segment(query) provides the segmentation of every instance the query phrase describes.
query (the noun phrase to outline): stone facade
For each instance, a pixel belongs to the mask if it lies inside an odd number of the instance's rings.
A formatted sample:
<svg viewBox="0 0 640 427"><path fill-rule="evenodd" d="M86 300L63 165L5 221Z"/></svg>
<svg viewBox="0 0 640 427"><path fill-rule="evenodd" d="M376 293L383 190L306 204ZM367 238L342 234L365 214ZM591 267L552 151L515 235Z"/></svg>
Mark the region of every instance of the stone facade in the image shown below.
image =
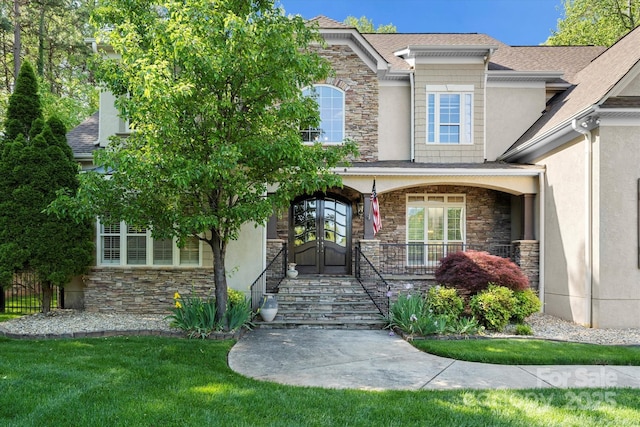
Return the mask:
<svg viewBox="0 0 640 427"><path fill-rule="evenodd" d="M192 292L204 297L216 294L212 269L199 268L195 269L163 268L137 268L127 267L111 268L95 267L85 278L84 301L85 310L89 312L145 314L170 314L170 309L175 304L173 299L175 292L179 292L183 297L188 295Z"/></svg>
<svg viewBox="0 0 640 427"><path fill-rule="evenodd" d="M384 243L406 243L406 194L464 194L466 198L466 240L468 244L484 244L497 243L508 244L511 240L511 200L508 194L488 189L476 187L438 185L409 188L379 195L380 210L383 217L383 225L376 237Z"/></svg>
<svg viewBox="0 0 640 427"><path fill-rule="evenodd" d="M348 46L340 45L324 47L318 54L330 61L334 73L322 83L334 86L345 92L345 137L353 140L357 143L359 151L358 161L378 161L378 105L379 99L378 80L376 75Z"/></svg>
<svg viewBox="0 0 640 427"><path fill-rule="evenodd" d="M530 287L535 290L539 290L539 242L537 241L520 240L512 242L514 255L513 256L514 261L522 270L529 279Z"/></svg>

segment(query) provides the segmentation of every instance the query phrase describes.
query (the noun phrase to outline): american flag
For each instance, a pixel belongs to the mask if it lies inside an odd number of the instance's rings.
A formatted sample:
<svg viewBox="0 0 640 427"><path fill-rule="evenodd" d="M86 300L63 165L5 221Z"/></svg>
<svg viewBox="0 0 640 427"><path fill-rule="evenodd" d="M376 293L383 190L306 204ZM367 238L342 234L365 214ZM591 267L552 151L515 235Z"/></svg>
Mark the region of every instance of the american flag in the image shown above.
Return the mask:
<svg viewBox="0 0 640 427"><path fill-rule="evenodd" d="M372 191L371 196L371 208L373 215L372 219L374 235L378 233L381 228L381 218L379 208L379 204L376 189L375 179L374 178Z"/></svg>

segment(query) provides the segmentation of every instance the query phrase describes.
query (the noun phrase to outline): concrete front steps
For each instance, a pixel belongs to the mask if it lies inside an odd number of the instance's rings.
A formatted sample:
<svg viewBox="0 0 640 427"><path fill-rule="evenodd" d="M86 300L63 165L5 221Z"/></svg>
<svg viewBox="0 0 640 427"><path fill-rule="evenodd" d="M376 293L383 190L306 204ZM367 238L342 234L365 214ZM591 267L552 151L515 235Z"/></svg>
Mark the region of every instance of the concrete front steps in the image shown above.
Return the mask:
<svg viewBox="0 0 640 427"><path fill-rule="evenodd" d="M278 312L275 319L270 322L264 322L261 317L257 316L254 322L258 328L305 328L328 329L380 329L384 327L384 322L380 313L360 284L354 277L346 276L299 276L295 279L284 279L280 286L277 296L278 304Z"/></svg>

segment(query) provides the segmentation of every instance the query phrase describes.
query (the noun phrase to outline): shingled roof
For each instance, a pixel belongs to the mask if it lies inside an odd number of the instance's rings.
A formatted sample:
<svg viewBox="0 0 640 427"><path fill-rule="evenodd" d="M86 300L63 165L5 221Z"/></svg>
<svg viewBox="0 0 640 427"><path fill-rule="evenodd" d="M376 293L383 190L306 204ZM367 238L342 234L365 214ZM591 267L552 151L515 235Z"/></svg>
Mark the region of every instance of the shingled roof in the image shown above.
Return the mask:
<svg viewBox="0 0 640 427"><path fill-rule="evenodd" d="M97 149L96 142L98 141L99 133L99 113L96 112L79 125L67 133L66 137L68 143L71 147L73 152L76 157L88 157L92 155L93 151Z"/></svg>
<svg viewBox="0 0 640 427"><path fill-rule="evenodd" d="M567 123L573 118L592 107L602 103L606 100L612 88L640 62L640 26L620 40L591 62L575 76L575 86L559 95L549 106L548 111L511 147L510 151L530 141L542 137L562 125Z"/></svg>

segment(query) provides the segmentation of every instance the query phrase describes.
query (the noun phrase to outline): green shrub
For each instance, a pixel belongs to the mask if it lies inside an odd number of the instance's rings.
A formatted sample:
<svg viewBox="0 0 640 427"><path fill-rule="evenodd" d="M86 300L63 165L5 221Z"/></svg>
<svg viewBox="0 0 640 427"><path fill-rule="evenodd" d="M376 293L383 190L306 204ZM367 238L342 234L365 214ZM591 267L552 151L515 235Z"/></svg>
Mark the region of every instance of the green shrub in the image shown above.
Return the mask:
<svg viewBox="0 0 640 427"><path fill-rule="evenodd" d="M455 288L446 287L438 285L430 288L426 294L427 309L431 311L434 315L443 315L455 320L459 318L463 312L464 308L464 303L462 299Z"/></svg>
<svg viewBox="0 0 640 427"><path fill-rule="evenodd" d="M180 329L186 332L190 338L206 338L213 332L225 330L225 321L229 331L235 331L243 327L250 328L252 312L250 302L241 291L228 289L228 298L224 321L216 321L216 301L214 297L202 298L192 294L186 297L181 296L177 291L174 296L174 306L170 309L172 314L166 317L170 320L170 326Z"/></svg>
<svg viewBox="0 0 640 427"><path fill-rule="evenodd" d="M512 316L516 301L513 291L505 287L491 284L486 290L480 292L472 297L470 301L471 310L478 320L488 328L498 331L502 331L507 324Z"/></svg>
<svg viewBox="0 0 640 427"><path fill-rule="evenodd" d="M537 312L540 311L541 305L541 301L533 290L529 289L525 289L527 290L514 292L514 296L516 300L512 315L512 319L519 323L523 323L524 319Z"/></svg>
<svg viewBox="0 0 640 427"><path fill-rule="evenodd" d="M469 250L471 251L453 253L443 258L435 273L435 277L438 282L458 289L459 293L464 296L469 296L487 288L489 283L506 287L512 290L523 290L529 288L529 279L513 261L484 252Z"/></svg>
<svg viewBox="0 0 640 427"><path fill-rule="evenodd" d="M528 336L533 335L533 331L530 325L524 324L517 324L515 328L515 334L518 335L526 335Z"/></svg>
<svg viewBox="0 0 640 427"><path fill-rule="evenodd" d="M400 295L397 301L391 305L389 316L386 320L388 328L397 328L410 335L424 336L442 333L446 330L447 321L447 317L432 314L428 311L425 298L419 296L405 295Z"/></svg>
<svg viewBox="0 0 640 427"><path fill-rule="evenodd" d="M448 321L446 333L462 335L474 335L483 332L484 328L478 321L475 317L468 317L464 316L453 320Z"/></svg>

